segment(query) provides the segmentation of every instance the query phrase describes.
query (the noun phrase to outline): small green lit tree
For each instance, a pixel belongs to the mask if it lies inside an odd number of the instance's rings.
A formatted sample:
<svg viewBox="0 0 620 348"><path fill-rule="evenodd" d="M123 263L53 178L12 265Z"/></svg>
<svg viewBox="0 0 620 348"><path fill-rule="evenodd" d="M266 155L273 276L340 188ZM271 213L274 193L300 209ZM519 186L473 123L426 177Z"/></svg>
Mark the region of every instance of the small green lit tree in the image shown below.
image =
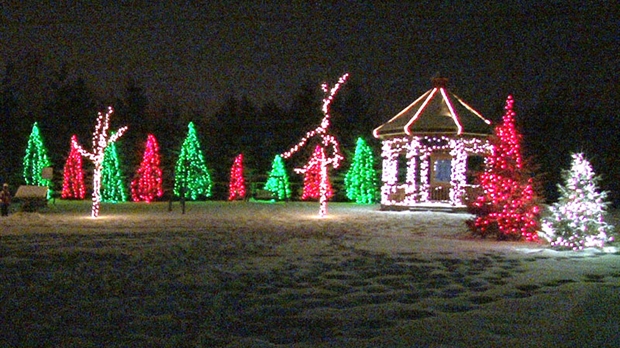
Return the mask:
<svg viewBox="0 0 620 348"><path fill-rule="evenodd" d="M212 180L206 164L197 134L194 123L190 122L188 125L188 133L182 145L179 158L176 163L175 168L175 174L174 191L175 195L188 199L197 200L200 196L211 197Z"/></svg>
<svg viewBox="0 0 620 348"><path fill-rule="evenodd" d="M273 194L277 200L283 200L291 198L291 191L289 179L282 156L280 155L276 155L272 163L272 168L268 175L268 179L265 185L264 189L273 193Z"/></svg>
<svg viewBox="0 0 620 348"><path fill-rule="evenodd" d="M347 198L354 201L359 204L371 204L376 202L378 197L378 178L377 173L374 167L374 159L372 149L361 137L357 139L354 157L350 168L345 177L345 186Z"/></svg>
<svg viewBox="0 0 620 348"><path fill-rule="evenodd" d="M29 137L25 155L23 161L23 176L27 185L45 186L49 187L51 183L49 179L45 179L41 176L43 168L51 166L51 162L48 157L46 148L44 145L37 122L35 122Z"/></svg>

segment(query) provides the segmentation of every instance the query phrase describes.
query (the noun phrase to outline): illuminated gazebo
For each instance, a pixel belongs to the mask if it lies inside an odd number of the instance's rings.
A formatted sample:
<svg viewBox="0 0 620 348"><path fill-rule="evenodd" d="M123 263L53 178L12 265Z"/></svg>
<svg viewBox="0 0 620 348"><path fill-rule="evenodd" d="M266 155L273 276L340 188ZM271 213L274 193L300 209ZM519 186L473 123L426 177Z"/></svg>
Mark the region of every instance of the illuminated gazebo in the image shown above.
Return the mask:
<svg viewBox="0 0 620 348"><path fill-rule="evenodd" d="M381 197L382 209L426 209L451 210L464 208L466 200L474 188L474 173L483 169L484 156L491 148L487 139L492 132L491 122L455 95L446 89L447 78L433 78L432 88L387 122L374 130L373 135L382 141L382 159L383 163Z"/></svg>

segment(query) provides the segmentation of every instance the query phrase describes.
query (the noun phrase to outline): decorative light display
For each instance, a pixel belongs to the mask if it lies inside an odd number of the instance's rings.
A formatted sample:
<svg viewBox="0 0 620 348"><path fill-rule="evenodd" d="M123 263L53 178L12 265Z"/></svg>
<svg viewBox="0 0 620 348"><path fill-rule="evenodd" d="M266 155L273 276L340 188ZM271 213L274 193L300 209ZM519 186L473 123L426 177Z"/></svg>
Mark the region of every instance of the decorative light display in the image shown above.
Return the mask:
<svg viewBox="0 0 620 348"><path fill-rule="evenodd" d="M243 154L236 155L236 157L231 168L229 187L229 195L228 200L232 201L239 199L244 199L246 194L245 180L243 174Z"/></svg>
<svg viewBox="0 0 620 348"><path fill-rule="evenodd" d="M467 184L466 172L467 166L467 159L469 155L483 155L489 153L492 147L486 139L464 137L434 136L413 136L389 139L382 142L382 157L383 161L382 170L381 204L388 206L411 206L417 204L431 202L431 160L433 154L448 154L451 158L450 188L449 195L449 204L453 206L463 206L462 200ZM407 158L406 178L405 182L398 182L398 158L401 154Z"/></svg>
<svg viewBox="0 0 620 348"><path fill-rule="evenodd" d="M92 161L94 165L93 178L92 210L91 217L98 217L100 208L101 197L100 193L101 185L101 180L105 151L108 145L112 144L122 136L127 129L126 125L113 134L108 136L109 120L113 112L111 105L105 115L99 112L92 140L92 151L88 152L79 145L76 138L72 138L72 146L83 156Z"/></svg>
<svg viewBox="0 0 620 348"><path fill-rule="evenodd" d="M276 200L283 200L291 198L291 190L288 175L285 166L284 161L281 155L276 155L272 163L272 168L268 175L268 179L264 187L265 190L272 192Z"/></svg>
<svg viewBox="0 0 620 348"><path fill-rule="evenodd" d="M82 163L82 157L78 151L73 145L73 144L77 143L77 138L74 134L71 139L70 151L63 170L63 186L61 194L61 198L66 199L84 199L86 191L84 181L84 173Z"/></svg>
<svg viewBox="0 0 620 348"><path fill-rule="evenodd" d="M23 161L23 176L27 185L44 186L50 186L50 180L42 178L41 176L43 168L52 166L47 154L47 150L44 145L37 122L35 122L29 137L25 155Z"/></svg>
<svg viewBox="0 0 620 348"><path fill-rule="evenodd" d="M316 146L313 154L308 163L304 168L304 184L301 200L320 199L321 195L321 186L325 184L326 190L326 194L328 199L333 196L333 191L328 177L323 175L322 171L327 167L324 165L325 159L325 155L322 146ZM325 178L327 179L327 183L322 183Z"/></svg>
<svg viewBox="0 0 620 348"><path fill-rule="evenodd" d="M190 122L188 125L188 132L181 148L180 156L175 165L175 176L174 191L175 195L189 199L196 200L200 196L211 197L212 182L197 135L194 123Z"/></svg>
<svg viewBox="0 0 620 348"><path fill-rule="evenodd" d="M143 201L148 203L153 201L163 195L163 186L162 171L160 167L160 158L158 142L153 134L148 134L143 158L134 178L131 183L131 192L132 200L135 202Z"/></svg>
<svg viewBox="0 0 620 348"><path fill-rule="evenodd" d="M116 143L110 143L106 148L104 152L104 160L102 166L103 167L101 175L101 201L103 202L114 203L127 201L127 192L117 152Z"/></svg>
<svg viewBox="0 0 620 348"><path fill-rule="evenodd" d="M320 163L321 168L320 173L321 173L320 198L319 196L320 205L319 216L324 217L327 213L327 203L329 190L328 165L330 165L334 168L338 168L343 157L340 153L338 143L333 135L328 133L328 129L330 124L330 105L339 89L346 81L349 75L345 73L330 90L325 82L321 87L326 96L323 100L322 110L324 115L323 119L318 127L306 133L299 142L286 152L282 154L282 157L287 159L302 148L311 138L318 136L321 140L320 145L324 155L324 160ZM308 170L310 162L304 167L295 169L295 173L304 174ZM331 148L330 156L327 156L327 148Z"/></svg>
<svg viewBox="0 0 620 348"><path fill-rule="evenodd" d="M607 197L607 193L598 189L598 183L600 179L594 172L589 162L582 153L572 154L571 170L563 170L562 174L564 181L564 185L558 185L560 196L557 202L550 207L551 216L543 218L542 229L545 236L555 248L580 250L586 247L603 247L605 243L613 240L610 234L613 230L613 226L608 224L603 220L609 203L605 201Z"/></svg>
<svg viewBox="0 0 620 348"><path fill-rule="evenodd" d="M370 147L361 137L357 139L355 152L350 169L346 174L344 180L347 198L354 201L359 204L368 204L375 203L378 195L377 178L377 173L374 167L374 156Z"/></svg>
<svg viewBox="0 0 620 348"><path fill-rule="evenodd" d="M536 202L536 197L533 187L532 178L528 176L524 167L521 152L521 136L515 125L515 115L512 96L508 96L502 123L496 127L492 153L486 159L486 167L484 173L480 174L480 179L484 194L476 198L472 205L472 212L477 216L470 225L474 233L484 236L495 233L499 239L518 239L523 238L528 241L536 241L538 237L537 232L538 228L539 208Z"/></svg>

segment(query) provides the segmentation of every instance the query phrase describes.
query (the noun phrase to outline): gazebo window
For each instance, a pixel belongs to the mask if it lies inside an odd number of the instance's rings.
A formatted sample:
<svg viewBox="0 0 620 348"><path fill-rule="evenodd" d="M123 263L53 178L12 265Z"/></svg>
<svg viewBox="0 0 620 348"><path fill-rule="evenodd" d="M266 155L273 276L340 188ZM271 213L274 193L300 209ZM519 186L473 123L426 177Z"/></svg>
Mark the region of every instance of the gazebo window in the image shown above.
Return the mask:
<svg viewBox="0 0 620 348"><path fill-rule="evenodd" d="M451 178L451 159L437 159L434 164L434 182L450 182Z"/></svg>

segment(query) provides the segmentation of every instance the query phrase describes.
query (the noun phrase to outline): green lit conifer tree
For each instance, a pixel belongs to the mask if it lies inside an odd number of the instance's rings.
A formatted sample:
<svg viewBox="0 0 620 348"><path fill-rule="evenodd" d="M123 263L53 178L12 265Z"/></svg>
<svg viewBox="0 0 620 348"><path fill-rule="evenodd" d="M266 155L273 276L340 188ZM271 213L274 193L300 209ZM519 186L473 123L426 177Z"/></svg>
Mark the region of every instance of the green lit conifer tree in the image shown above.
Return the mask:
<svg viewBox="0 0 620 348"><path fill-rule="evenodd" d="M118 155L116 144L115 141L106 147L104 154L104 158L102 166L101 181L101 201L113 203L122 202L126 201L128 196L125 182L123 176Z"/></svg>
<svg viewBox="0 0 620 348"><path fill-rule="evenodd" d="M44 145L37 122L35 122L32 129L28 142L25 155L23 161L23 176L27 185L46 186L50 185L50 179L43 179L41 175L43 168L51 166L51 163L48 157L46 148Z"/></svg>
<svg viewBox="0 0 620 348"><path fill-rule="evenodd" d="M367 204L376 203L378 196L378 184L377 173L374 167L374 159L372 150L364 140L360 137L357 141L355 153L351 166L345 177L345 185L347 197L359 204Z"/></svg>
<svg viewBox="0 0 620 348"><path fill-rule="evenodd" d="M212 180L206 164L194 124L191 121L188 125L188 133L182 145L179 157L175 166L175 171L174 194L181 197L184 191L184 198L195 200L202 196L207 197L211 197Z"/></svg>
<svg viewBox="0 0 620 348"><path fill-rule="evenodd" d="M282 156L280 155L276 155L272 163L272 170L269 172L268 179L265 185L264 189L270 191L274 194L275 199L280 200L291 199L291 191L289 179Z"/></svg>

